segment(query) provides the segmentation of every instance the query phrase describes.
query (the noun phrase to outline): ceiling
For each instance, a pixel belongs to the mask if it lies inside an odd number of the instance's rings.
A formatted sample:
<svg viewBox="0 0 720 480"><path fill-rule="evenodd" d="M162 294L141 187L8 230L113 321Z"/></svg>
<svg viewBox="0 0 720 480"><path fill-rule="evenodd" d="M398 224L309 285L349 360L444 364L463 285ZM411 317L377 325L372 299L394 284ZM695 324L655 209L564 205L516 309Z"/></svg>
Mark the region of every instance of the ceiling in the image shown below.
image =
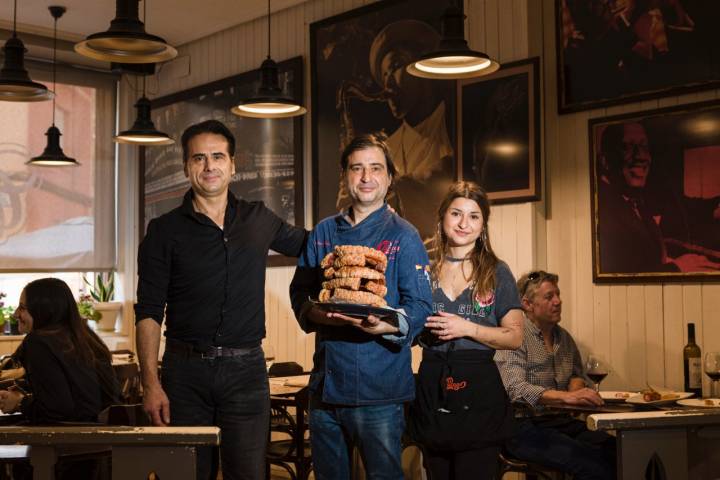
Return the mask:
<svg viewBox="0 0 720 480"><path fill-rule="evenodd" d="M267 0L142 0L140 4L140 18L143 18L144 1L147 1L147 14L146 31L163 38L173 46L178 46L254 19L267 15ZM52 37L53 20L47 7L51 5L61 5L67 7L67 12L58 22L58 37L75 43L90 34L107 30L111 21L115 15L115 0L18 0L17 18L19 31ZM0 7L0 29L12 29L13 13L13 0L2 0ZM272 12L280 11L303 2L307 0L272 0L271 4Z"/></svg>

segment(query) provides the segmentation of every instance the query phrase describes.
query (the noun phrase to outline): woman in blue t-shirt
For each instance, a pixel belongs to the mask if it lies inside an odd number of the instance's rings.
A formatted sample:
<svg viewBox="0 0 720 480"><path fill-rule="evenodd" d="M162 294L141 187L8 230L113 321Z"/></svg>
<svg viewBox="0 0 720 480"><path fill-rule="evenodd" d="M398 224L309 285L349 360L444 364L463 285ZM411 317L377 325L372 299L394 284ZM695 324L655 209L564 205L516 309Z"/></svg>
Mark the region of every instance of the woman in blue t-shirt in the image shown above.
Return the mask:
<svg viewBox="0 0 720 480"><path fill-rule="evenodd" d="M436 248L430 272L433 286L433 315L427 318L426 328L418 338L424 352L418 375L416 399L410 411L409 428L411 433L425 448L426 464L433 480L454 479L495 479L498 475L498 455L501 443L514 433L513 411L493 359L495 349L517 349L522 343L523 317L514 278L507 265L498 259L491 247L488 228L490 209L487 195L476 183L458 182L452 185L438 211L438 227L435 239Z"/></svg>

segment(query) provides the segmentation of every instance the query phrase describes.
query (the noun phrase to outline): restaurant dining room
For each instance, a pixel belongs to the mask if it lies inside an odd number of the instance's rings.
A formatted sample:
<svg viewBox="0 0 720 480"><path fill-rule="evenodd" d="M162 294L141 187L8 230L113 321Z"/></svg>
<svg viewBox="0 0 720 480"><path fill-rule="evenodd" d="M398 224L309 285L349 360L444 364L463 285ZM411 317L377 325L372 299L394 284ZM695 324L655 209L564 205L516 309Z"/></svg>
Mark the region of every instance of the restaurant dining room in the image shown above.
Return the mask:
<svg viewBox="0 0 720 480"><path fill-rule="evenodd" d="M499 480L720 480L720 49L720 1L693 0L0 0L0 429L0 479Z"/></svg>

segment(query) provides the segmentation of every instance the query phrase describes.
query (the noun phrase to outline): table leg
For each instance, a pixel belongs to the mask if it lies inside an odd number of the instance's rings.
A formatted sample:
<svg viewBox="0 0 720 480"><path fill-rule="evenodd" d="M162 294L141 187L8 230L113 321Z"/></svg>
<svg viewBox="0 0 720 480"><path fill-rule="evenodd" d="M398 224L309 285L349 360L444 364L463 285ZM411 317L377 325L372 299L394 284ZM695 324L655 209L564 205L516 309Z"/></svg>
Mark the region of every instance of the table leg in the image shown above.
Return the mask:
<svg viewBox="0 0 720 480"><path fill-rule="evenodd" d="M688 462L687 433L685 429L654 429L652 430L627 430L618 432L618 480L634 480L647 478L654 480L669 480L687 478L688 472Z"/></svg>
<svg viewBox="0 0 720 480"><path fill-rule="evenodd" d="M720 479L720 426L715 425L713 426L691 428L688 432L689 480L697 480Z"/></svg>
<svg viewBox="0 0 720 480"><path fill-rule="evenodd" d="M154 472L162 479L185 480L196 480L196 452L195 447L189 446L148 447L134 446L114 446L112 450L112 478L117 480L139 478L146 478L150 472Z"/></svg>
<svg viewBox="0 0 720 480"><path fill-rule="evenodd" d="M33 480L55 480L55 466L57 459L57 453L54 446L32 446L30 449L30 462L33 468Z"/></svg>

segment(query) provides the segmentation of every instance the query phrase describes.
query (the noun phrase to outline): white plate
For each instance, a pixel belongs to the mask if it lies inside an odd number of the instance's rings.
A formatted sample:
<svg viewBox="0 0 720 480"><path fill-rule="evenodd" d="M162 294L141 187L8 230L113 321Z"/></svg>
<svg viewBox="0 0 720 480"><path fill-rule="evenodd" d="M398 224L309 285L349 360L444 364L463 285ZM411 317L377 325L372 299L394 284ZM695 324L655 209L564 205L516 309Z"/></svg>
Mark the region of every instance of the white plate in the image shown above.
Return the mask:
<svg viewBox="0 0 720 480"><path fill-rule="evenodd" d="M621 391L600 391L599 394L602 399L607 403L624 402L629 398L633 396L637 395L637 392Z"/></svg>
<svg viewBox="0 0 720 480"><path fill-rule="evenodd" d="M661 405L670 404L674 403L679 400L686 399L693 396L695 394L691 392L662 392L662 397L660 400L652 401L648 402L644 400L642 394L638 394L628 398L626 402L633 404L644 405Z"/></svg>
<svg viewBox="0 0 720 480"><path fill-rule="evenodd" d="M714 398L710 399L685 399L679 400L676 402L680 405L697 408L720 408L720 399Z"/></svg>

